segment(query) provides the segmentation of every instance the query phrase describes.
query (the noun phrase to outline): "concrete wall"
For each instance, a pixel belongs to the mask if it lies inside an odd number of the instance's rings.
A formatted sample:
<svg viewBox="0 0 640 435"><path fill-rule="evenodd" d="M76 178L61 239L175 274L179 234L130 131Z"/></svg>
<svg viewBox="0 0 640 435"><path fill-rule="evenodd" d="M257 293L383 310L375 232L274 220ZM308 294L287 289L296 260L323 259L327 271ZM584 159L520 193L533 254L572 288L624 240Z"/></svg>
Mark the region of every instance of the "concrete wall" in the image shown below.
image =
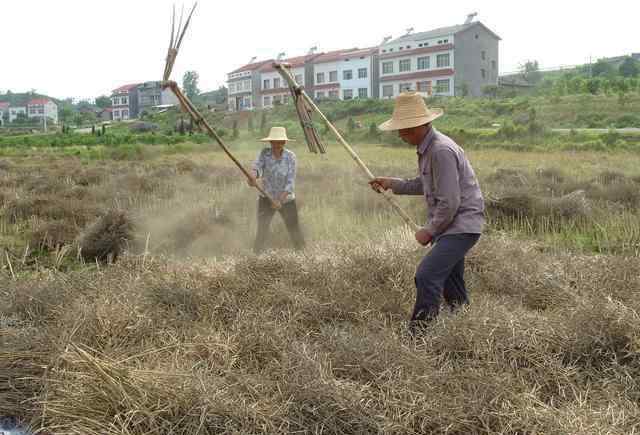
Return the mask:
<svg viewBox="0 0 640 435"><path fill-rule="evenodd" d="M493 85L497 84L499 73L499 40L481 25L477 25L457 34L456 34L454 51L455 61L456 94L460 96L463 83L467 84L470 96L481 96L483 87L487 85ZM485 60L482 59L482 52L485 51ZM482 77L482 70L485 69L485 78ZM492 62L495 61L495 68Z"/></svg>

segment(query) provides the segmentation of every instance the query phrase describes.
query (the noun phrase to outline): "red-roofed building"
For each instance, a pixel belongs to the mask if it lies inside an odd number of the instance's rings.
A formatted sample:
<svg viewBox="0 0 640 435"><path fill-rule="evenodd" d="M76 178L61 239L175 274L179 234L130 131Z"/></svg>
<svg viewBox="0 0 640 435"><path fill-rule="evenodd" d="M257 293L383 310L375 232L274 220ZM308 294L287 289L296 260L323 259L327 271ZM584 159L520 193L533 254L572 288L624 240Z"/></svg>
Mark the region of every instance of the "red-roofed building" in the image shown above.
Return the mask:
<svg viewBox="0 0 640 435"><path fill-rule="evenodd" d="M273 107L274 105L287 104L291 96L290 91L280 74L273 66L273 62L269 62L259 69L261 87L260 85L261 96L260 107L265 108ZM306 55L289 58L281 60L280 62L289 64L291 73L298 84L304 87L308 84L313 86L312 67L312 61L320 55L311 53Z"/></svg>
<svg viewBox="0 0 640 435"><path fill-rule="evenodd" d="M115 121L119 121L126 120L137 117L138 113L138 98L137 89L140 84L136 83L134 84L129 84L121 86L113 90L111 98L112 106L112 119Z"/></svg>
<svg viewBox="0 0 640 435"><path fill-rule="evenodd" d="M252 110L258 106L260 87L260 69L273 61L272 59L258 62L252 62L229 73L227 82L228 90L228 110L233 112L237 111Z"/></svg>
<svg viewBox="0 0 640 435"><path fill-rule="evenodd" d="M48 122L58 123L58 109L57 105L51 99L45 98L41 98L39 99L31 99L27 104L26 110L28 118L33 119L39 118L40 119L46 118Z"/></svg>

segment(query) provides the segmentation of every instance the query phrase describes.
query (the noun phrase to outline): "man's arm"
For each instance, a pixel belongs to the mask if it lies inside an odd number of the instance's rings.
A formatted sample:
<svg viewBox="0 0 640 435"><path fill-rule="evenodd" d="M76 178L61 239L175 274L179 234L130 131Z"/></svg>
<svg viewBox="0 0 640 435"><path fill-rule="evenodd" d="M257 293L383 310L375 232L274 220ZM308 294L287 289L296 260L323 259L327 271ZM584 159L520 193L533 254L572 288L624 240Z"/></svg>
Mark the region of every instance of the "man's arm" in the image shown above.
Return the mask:
<svg viewBox="0 0 640 435"><path fill-rule="evenodd" d="M437 202L431 221L427 224L426 229L431 235L441 234L453 222L461 202L461 196L458 167L458 161L453 151L446 149L436 152L433 156L432 167L434 178L434 195Z"/></svg>
<svg viewBox="0 0 640 435"><path fill-rule="evenodd" d="M377 177L368 182L374 190L379 193L383 190L391 189L394 194L403 195L419 195L423 194L423 186L420 177L406 180L404 179L389 177Z"/></svg>
<svg viewBox="0 0 640 435"><path fill-rule="evenodd" d="M391 184L391 189L395 195L423 195L423 185L420 176L412 179L394 179Z"/></svg>

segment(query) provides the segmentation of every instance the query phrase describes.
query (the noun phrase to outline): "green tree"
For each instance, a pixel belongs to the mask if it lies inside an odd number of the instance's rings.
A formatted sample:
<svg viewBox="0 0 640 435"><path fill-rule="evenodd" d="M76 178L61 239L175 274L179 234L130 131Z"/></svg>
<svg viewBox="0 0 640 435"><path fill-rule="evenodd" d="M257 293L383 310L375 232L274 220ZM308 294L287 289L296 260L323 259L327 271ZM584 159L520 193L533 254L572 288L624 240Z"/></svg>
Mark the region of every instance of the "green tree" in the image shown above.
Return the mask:
<svg viewBox="0 0 640 435"><path fill-rule="evenodd" d="M604 76L610 76L615 75L614 68L611 63L603 59L599 59L591 68L591 75L595 77Z"/></svg>
<svg viewBox="0 0 640 435"><path fill-rule="evenodd" d="M111 99L107 96L103 95L98 97L95 100L95 105L100 108L103 109L107 108L111 106Z"/></svg>
<svg viewBox="0 0 640 435"><path fill-rule="evenodd" d="M623 61L619 67L619 73L624 77L637 77L640 73L640 62L639 62L630 56L627 56Z"/></svg>
<svg viewBox="0 0 640 435"><path fill-rule="evenodd" d="M531 84L535 84L539 82L542 78L542 74L539 68L539 64L537 60L533 61L529 60L520 66L520 71L523 76L524 80Z"/></svg>
<svg viewBox="0 0 640 435"><path fill-rule="evenodd" d="M186 95L189 99L193 99L199 95L200 91L198 87L199 77L198 73L195 71L186 71L183 77L183 89Z"/></svg>

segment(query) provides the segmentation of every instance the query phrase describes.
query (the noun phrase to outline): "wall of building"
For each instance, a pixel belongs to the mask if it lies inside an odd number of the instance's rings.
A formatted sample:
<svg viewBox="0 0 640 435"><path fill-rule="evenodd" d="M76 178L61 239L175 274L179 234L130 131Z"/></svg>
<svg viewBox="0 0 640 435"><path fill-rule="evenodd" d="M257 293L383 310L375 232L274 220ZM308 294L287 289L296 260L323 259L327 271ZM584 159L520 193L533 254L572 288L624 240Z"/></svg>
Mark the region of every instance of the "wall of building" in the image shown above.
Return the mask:
<svg viewBox="0 0 640 435"><path fill-rule="evenodd" d="M476 25L456 35L455 53L456 65L456 84L457 82L456 94L460 94L464 83L468 89L469 95L476 96L481 96L483 87L487 85L497 85L499 74L499 40L481 25ZM482 59L482 52L485 51L485 59ZM482 70L485 70L485 78L482 77Z"/></svg>

